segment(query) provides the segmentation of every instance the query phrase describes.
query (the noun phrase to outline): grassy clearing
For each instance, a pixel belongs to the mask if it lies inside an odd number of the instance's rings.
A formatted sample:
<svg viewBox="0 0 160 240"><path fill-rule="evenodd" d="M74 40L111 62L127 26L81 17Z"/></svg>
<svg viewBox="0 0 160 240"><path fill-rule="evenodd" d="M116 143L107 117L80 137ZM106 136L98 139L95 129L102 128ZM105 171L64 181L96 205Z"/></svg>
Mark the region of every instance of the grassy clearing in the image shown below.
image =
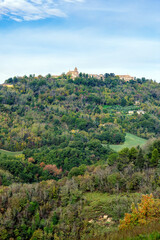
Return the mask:
<svg viewBox="0 0 160 240"><path fill-rule="evenodd" d="M92 193L87 193L86 192L85 197L88 202L88 206L86 206L85 213L87 210L87 214L90 219L95 219L95 220L101 216L106 215L112 218L114 222L118 224L120 218L124 217L124 213L129 212L130 212L131 204L132 202L136 203L140 200L141 196L142 195L138 193L130 194L112 194L104 193L94 192Z"/></svg>
<svg viewBox="0 0 160 240"><path fill-rule="evenodd" d="M122 150L122 149L127 147L128 148L135 147L139 145L139 146L143 146L147 141L146 139L141 138L129 133L126 133L125 142L124 144L120 145L110 145L110 146L113 150L118 152L118 151Z"/></svg>
<svg viewBox="0 0 160 240"><path fill-rule="evenodd" d="M90 224L87 229L91 231L91 237L88 231L87 234L84 239L87 240L91 240L95 239L98 240L109 239L111 240L110 236L113 234L118 232L118 230L119 220L123 218L126 212L130 212L131 206L131 205L134 201L135 204L140 201L141 197L141 194L137 193L131 194L112 194L112 195L107 193L93 192L94 193L88 192L90 193L85 193L84 196L87 201L85 206L83 209L82 214L87 222ZM94 234L95 238L92 238Z"/></svg>
<svg viewBox="0 0 160 240"><path fill-rule="evenodd" d="M22 154L22 150L21 152L13 152L5 150L0 149L0 153L5 154L8 156L16 156Z"/></svg>

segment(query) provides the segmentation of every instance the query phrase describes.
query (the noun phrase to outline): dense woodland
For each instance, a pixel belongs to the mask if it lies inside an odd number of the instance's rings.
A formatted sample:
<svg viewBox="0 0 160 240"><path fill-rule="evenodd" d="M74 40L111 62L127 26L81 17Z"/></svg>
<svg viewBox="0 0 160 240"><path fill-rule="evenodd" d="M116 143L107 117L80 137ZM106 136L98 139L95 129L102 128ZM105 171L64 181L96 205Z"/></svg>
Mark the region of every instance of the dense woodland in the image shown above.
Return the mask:
<svg viewBox="0 0 160 240"><path fill-rule="evenodd" d="M113 74L105 74L105 79L99 79L89 78L87 74L81 74L74 80L64 74L57 78L53 78L50 74L36 77L34 75L10 78L5 82L8 86L0 85L0 149L17 152L17 156L0 153L0 239L11 239L20 240L27 239L36 240L41 239L46 240L111 239L160 239L160 214L159 210L160 186L160 84L145 78L127 82L121 80ZM148 139L147 145L123 149L116 153L110 148L110 144L124 144L126 132ZM131 209L131 203L135 203L135 209L139 206L139 210ZM144 208L149 210L149 215L144 214ZM138 237L139 233L144 233L143 238ZM132 213L127 217L123 218L127 212ZM136 230L132 231L134 225Z"/></svg>

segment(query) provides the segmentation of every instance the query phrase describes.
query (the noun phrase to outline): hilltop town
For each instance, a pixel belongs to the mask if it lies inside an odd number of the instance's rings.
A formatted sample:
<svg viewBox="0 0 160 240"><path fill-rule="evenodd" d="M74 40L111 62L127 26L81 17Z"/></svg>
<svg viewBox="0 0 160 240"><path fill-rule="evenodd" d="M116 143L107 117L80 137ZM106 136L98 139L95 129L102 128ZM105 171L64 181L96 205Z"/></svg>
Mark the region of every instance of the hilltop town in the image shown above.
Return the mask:
<svg viewBox="0 0 160 240"><path fill-rule="evenodd" d="M79 72L76 66L75 69L72 71L69 70L66 75L71 77L73 80L77 77L78 77L80 73ZM129 75L116 75L118 76L119 76L120 79L126 81L135 80L136 78ZM99 79L103 79L105 78L105 74L88 74L88 76L94 78ZM115 77L115 74L113 74L114 75Z"/></svg>
<svg viewBox="0 0 160 240"><path fill-rule="evenodd" d="M107 74L109 73L104 73L106 74L85 74L87 76L91 78L94 78L100 80L102 79L103 80L107 77L109 76L114 77L119 77L119 79L124 80L126 82L127 82L131 80L136 80L136 77L135 77L128 75L116 75L113 73ZM74 80L78 77L82 75L84 75L80 72L79 72L77 67L76 66L74 70L70 70L66 73L66 77L67 76ZM10 84L8 81L7 83L1 84L0 85L2 85L6 87L12 88L13 86L13 84ZM52 75L52 77L57 78L61 77L63 74L59 75ZM34 76L36 75L32 75L36 78L40 77L42 75L40 75L37 77Z"/></svg>

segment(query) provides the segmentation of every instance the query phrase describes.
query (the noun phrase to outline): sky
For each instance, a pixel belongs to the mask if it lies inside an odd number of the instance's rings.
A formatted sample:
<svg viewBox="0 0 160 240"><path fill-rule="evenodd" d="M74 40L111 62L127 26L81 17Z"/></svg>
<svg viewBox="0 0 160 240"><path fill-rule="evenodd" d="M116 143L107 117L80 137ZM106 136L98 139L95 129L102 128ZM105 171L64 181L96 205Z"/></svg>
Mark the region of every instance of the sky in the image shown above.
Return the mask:
<svg viewBox="0 0 160 240"><path fill-rule="evenodd" d="M103 73L127 74L137 77L145 77L160 82L160 0L0 0L0 83L11 77L33 74L37 75L58 74L71 70L77 67L80 72L91 73Z"/></svg>

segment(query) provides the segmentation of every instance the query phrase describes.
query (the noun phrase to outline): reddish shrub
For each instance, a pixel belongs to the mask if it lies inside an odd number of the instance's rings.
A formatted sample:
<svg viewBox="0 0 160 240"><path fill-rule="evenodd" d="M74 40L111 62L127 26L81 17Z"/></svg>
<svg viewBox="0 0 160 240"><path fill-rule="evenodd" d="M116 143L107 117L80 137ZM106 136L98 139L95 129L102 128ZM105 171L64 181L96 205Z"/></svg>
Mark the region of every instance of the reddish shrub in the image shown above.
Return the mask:
<svg viewBox="0 0 160 240"><path fill-rule="evenodd" d="M49 164L51 165L46 165L43 169L43 170L47 170L50 174L59 175L61 174L62 170L63 169L58 169L56 165L53 165Z"/></svg>
<svg viewBox="0 0 160 240"><path fill-rule="evenodd" d="M41 165L39 166L44 168L45 167L45 163L43 162L42 162L39 164Z"/></svg>
<svg viewBox="0 0 160 240"><path fill-rule="evenodd" d="M28 158L28 162L32 163L36 162L35 161L33 157L29 157L31 158Z"/></svg>

